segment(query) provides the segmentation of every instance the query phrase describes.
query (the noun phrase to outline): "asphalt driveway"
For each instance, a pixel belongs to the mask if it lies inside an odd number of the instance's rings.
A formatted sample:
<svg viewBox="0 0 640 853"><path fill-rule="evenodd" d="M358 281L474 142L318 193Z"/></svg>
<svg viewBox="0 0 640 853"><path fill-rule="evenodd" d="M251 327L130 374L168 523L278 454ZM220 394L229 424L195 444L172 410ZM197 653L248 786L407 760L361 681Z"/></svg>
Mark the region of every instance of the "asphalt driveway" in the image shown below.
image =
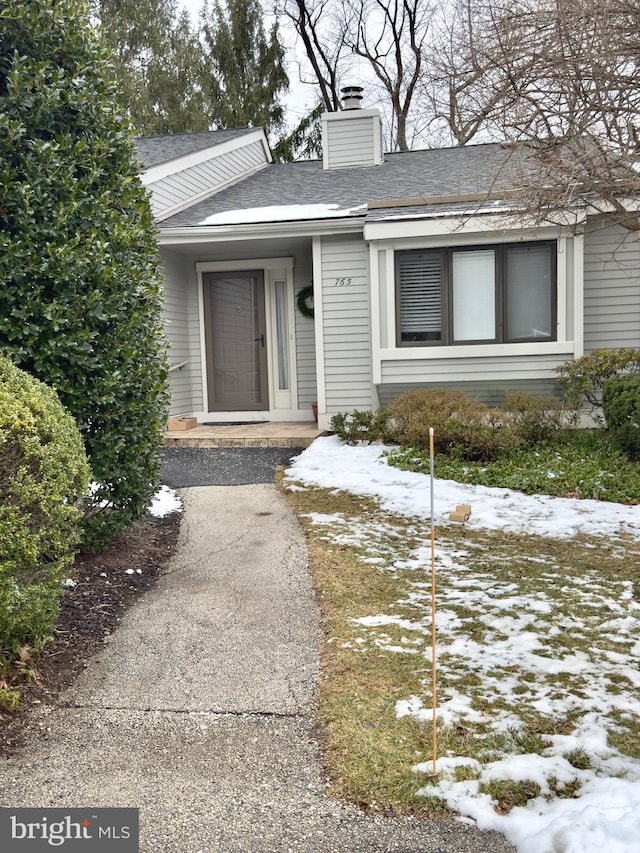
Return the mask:
<svg viewBox="0 0 640 853"><path fill-rule="evenodd" d="M275 469L288 463L291 458L299 454L303 448L280 447L235 447L231 448L217 447L208 448L196 447L172 447L163 449L164 461L161 477L161 482L175 489L199 486L222 486L273 483Z"/></svg>

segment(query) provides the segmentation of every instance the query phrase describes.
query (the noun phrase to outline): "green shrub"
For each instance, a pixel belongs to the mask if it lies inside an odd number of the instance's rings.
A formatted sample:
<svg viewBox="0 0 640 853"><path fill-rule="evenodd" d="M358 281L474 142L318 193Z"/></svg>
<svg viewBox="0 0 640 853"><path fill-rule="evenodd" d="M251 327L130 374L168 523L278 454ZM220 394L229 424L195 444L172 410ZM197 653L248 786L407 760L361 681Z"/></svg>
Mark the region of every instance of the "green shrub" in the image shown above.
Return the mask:
<svg viewBox="0 0 640 853"><path fill-rule="evenodd" d="M495 458L506 447L511 446L515 440L513 432L503 424L500 413L492 411L482 403L471 399L462 392L436 389L409 391L395 398L388 408L389 419L388 438L404 446L427 448L429 444L429 429L434 428L434 444L437 452L454 455L468 459L487 460Z"/></svg>
<svg viewBox="0 0 640 853"><path fill-rule="evenodd" d="M517 437L530 446L551 440L566 426L567 416L567 405L557 399L522 393L507 392L504 409L506 421L514 431Z"/></svg>
<svg viewBox="0 0 640 853"><path fill-rule="evenodd" d="M53 391L29 375L13 366L6 357L0 355L0 648L12 654L25 642L37 647L45 641L53 627L63 589L62 582L79 540L82 515L79 502L88 490L89 470L80 435L72 418L64 409Z"/></svg>
<svg viewBox="0 0 640 853"><path fill-rule="evenodd" d="M602 397L603 409L607 426L611 433L613 439L623 452L633 459L640 459L640 375L624 375L612 377L604 383Z"/></svg>
<svg viewBox="0 0 640 853"><path fill-rule="evenodd" d="M380 409L375 412L369 411L356 411L349 413L340 413L333 416L331 420L331 430L335 432L341 440L350 445L354 445L361 440L370 444L378 440L384 440L386 433L389 415L385 409Z"/></svg>
<svg viewBox="0 0 640 853"><path fill-rule="evenodd" d="M640 465L632 464L604 430L567 429L560 434L554 442L531 447L522 444L507 450L494 461L475 462L442 455L436 456L435 469L437 477L475 485L514 489L529 494L544 494L558 496L567 496L630 504L637 504L640 500ZM429 453L411 448L403 448L388 452L389 464L402 469L428 474L430 469Z"/></svg>
<svg viewBox="0 0 640 853"><path fill-rule="evenodd" d="M582 407L585 401L593 408L596 419L601 421L601 416L598 411L601 407L601 395L604 384L610 377L622 373L640 373L640 349L627 348L614 350L604 349L596 350L573 361L566 362L555 369L558 377L558 384L562 390L569 404L577 409Z"/></svg>
<svg viewBox="0 0 640 853"><path fill-rule="evenodd" d="M98 486L85 527L86 539L100 539L144 513L155 490L160 464L159 449L166 419L167 371L162 324L156 229L145 188L141 184L131 130L117 108L112 68L89 24L85 4L70 0L34 0L3 5L0 15L0 205L2 220L0 239L0 347L19 366L56 389L64 406L72 413L81 432ZM101 510L105 502L112 504L109 511Z"/></svg>

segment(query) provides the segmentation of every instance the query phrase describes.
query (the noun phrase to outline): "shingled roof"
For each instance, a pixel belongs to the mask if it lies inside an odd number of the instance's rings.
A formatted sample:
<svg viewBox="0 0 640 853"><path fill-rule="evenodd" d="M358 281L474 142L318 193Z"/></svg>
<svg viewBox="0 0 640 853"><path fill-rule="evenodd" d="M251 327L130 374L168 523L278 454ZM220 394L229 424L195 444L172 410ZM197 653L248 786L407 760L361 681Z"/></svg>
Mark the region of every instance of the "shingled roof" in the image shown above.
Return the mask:
<svg viewBox="0 0 640 853"><path fill-rule="evenodd" d="M254 131L251 127L238 129L209 131L192 133L170 134L135 138L135 145L137 153L146 169L196 152L228 141Z"/></svg>
<svg viewBox="0 0 640 853"><path fill-rule="evenodd" d="M425 210L417 200L422 199L431 209L449 204L454 205L463 197L475 194L499 194L500 187L505 190L511 186L514 169L521 167L517 157L512 160L513 148L499 144L481 145L386 154L383 165L329 170L322 169L322 161L303 161L292 163L273 164L254 175L225 190L162 222L160 228L196 226L213 217L227 224L247 221L246 213L251 210L251 222L266 222L299 219L295 212L306 206L311 211L321 205L336 207L334 215L365 216L367 203L405 199L416 200L413 215ZM391 213L381 209L372 217L381 218ZM291 206L284 216L275 209Z"/></svg>

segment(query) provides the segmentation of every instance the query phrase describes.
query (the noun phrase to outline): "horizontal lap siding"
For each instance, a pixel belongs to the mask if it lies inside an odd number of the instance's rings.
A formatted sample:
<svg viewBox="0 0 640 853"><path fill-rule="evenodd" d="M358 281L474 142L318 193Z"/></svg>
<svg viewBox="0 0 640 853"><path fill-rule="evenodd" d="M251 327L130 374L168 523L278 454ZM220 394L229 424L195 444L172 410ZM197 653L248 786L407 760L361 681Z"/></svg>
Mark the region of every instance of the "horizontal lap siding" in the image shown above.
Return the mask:
<svg viewBox="0 0 640 853"><path fill-rule="evenodd" d="M414 360L387 361L382 363L382 383L378 388L380 403L385 405L398 394L413 389L434 387L462 391L494 406L502 402L507 391L546 395L557 395L554 370L563 360L561 356L537 356L485 357L456 359Z"/></svg>
<svg viewBox="0 0 640 853"><path fill-rule="evenodd" d="M409 391L431 388L445 388L450 391L461 391L471 397L491 406L502 406L507 392L525 393L543 396L560 396L558 387L553 380L518 380L508 381L497 381L472 382L464 381L449 381L445 383L398 383L379 386L379 398L381 406L386 406L396 397L400 394Z"/></svg>
<svg viewBox="0 0 640 853"><path fill-rule="evenodd" d="M170 365L176 365L186 361L190 362L190 337L187 306L186 273L186 266L184 258L172 252L162 250L162 269L164 277L164 312L166 332L169 344L168 355ZM171 393L170 414L175 416L192 412L190 363L180 370L173 371L169 374Z"/></svg>
<svg viewBox="0 0 640 853"><path fill-rule="evenodd" d="M498 380L508 380L512 378L527 379L548 378L552 377L552 370L564 360L560 355L520 355L518 356L488 356L450 359L444 358L439 359L382 361L382 383L389 381L428 380L434 382L442 382L450 380L463 380L472 375L474 379Z"/></svg>
<svg viewBox="0 0 640 853"><path fill-rule="evenodd" d="M254 142L235 151L226 153L162 179L150 185L149 188L152 192L152 209L156 216L206 192L213 192L216 188L241 177L265 162L264 150L259 142Z"/></svg>
<svg viewBox="0 0 640 853"><path fill-rule="evenodd" d="M600 348L640 347L640 246L637 233L630 233L618 225L585 234L584 267L584 340L585 353Z"/></svg>
<svg viewBox="0 0 640 853"><path fill-rule="evenodd" d="M364 165L372 165L374 161L374 139L372 130L373 118L344 119L331 122L328 129L329 135L329 168L337 168Z"/></svg>
<svg viewBox="0 0 640 853"><path fill-rule="evenodd" d="M363 241L352 238L326 238L322 244L322 304L324 347L324 365L327 412L332 413L348 410L372 408L373 402L370 325L370 302L367 247ZM339 280L350 279L350 283L341 286Z"/></svg>

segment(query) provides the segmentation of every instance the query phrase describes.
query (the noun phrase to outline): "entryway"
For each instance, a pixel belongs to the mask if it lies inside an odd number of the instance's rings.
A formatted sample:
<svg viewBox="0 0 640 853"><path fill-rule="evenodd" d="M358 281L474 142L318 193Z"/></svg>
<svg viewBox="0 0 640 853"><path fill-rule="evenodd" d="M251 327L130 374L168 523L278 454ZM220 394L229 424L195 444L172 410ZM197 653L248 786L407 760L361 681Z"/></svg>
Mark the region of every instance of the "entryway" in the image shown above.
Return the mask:
<svg viewBox="0 0 640 853"><path fill-rule="evenodd" d="M269 405L266 333L264 274L262 270L232 272L210 272L203 274L203 285L209 412L267 410Z"/></svg>

